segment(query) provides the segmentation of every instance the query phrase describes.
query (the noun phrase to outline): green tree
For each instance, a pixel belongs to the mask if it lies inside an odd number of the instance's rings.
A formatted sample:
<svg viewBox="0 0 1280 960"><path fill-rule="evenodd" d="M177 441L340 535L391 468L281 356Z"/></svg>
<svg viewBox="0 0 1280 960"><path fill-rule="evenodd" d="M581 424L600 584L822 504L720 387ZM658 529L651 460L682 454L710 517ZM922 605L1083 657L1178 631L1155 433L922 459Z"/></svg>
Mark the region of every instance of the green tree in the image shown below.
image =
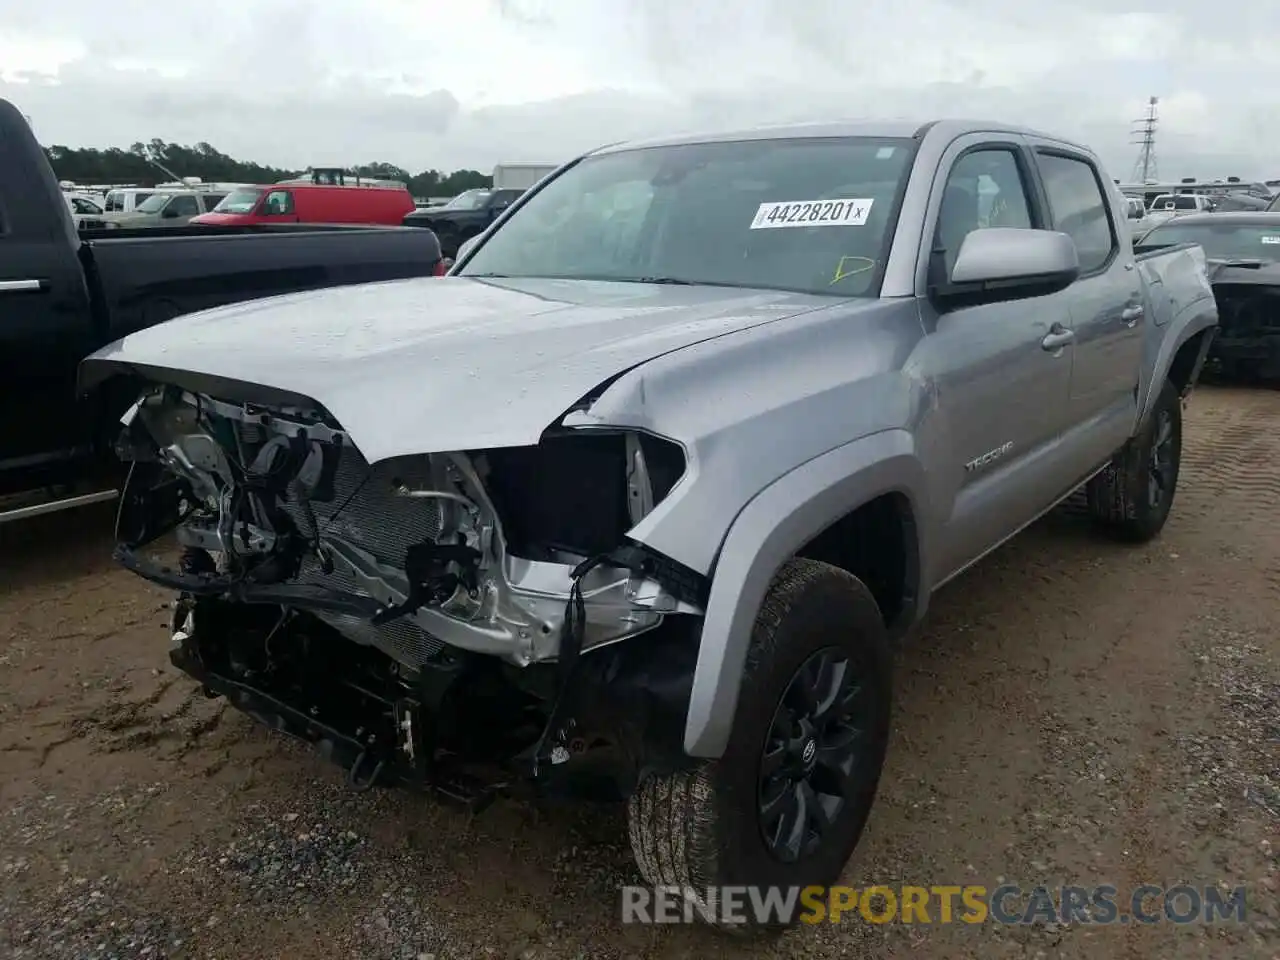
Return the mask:
<svg viewBox="0 0 1280 960"><path fill-rule="evenodd" d="M171 179L160 167L166 168L181 177L193 176L209 182L271 183L299 175L304 172L235 159L203 141L192 146L167 143L157 138L148 143L136 142L126 148L75 148L56 144L45 147L46 153L58 179L84 183L131 183L149 187ZM415 174L387 162L374 162L353 168L360 176L403 181L416 197L453 195L467 189L491 186L491 178L474 170L458 170L446 175L433 168Z"/></svg>

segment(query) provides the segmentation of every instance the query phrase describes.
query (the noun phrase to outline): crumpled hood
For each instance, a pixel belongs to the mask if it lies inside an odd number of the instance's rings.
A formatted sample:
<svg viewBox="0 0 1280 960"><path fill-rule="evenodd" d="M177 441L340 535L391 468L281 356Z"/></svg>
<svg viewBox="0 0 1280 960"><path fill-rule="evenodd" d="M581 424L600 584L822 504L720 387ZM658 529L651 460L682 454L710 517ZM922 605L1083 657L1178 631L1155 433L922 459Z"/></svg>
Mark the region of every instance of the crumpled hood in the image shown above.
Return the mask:
<svg viewBox="0 0 1280 960"><path fill-rule="evenodd" d="M332 288L239 303L182 317L130 335L94 353L80 365L81 389L87 389L116 373L133 371L157 381L180 379L183 372L272 388L316 400L333 414L370 462L408 454L535 444L546 427L600 383L656 356L714 337L833 304L834 298L769 291L585 281L493 280L449 277L401 280Z"/></svg>

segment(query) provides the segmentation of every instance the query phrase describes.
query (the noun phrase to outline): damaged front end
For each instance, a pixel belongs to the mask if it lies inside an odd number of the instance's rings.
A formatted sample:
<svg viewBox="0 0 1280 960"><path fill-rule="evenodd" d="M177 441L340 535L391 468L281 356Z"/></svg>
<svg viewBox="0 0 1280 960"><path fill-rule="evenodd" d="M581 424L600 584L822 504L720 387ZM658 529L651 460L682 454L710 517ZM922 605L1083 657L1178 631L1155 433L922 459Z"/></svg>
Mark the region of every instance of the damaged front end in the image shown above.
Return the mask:
<svg viewBox="0 0 1280 960"><path fill-rule="evenodd" d="M550 431L536 447L424 454L368 463L347 434L324 409L236 403L170 386L151 389L126 414L117 453L132 464L117 519L117 560L142 577L178 591L171 658L206 687L277 729L317 744L349 768L353 784L413 781L474 802L515 770L539 780L561 765L622 790L647 766L681 761L680 737L705 590L701 577L627 539L625 534L672 489L685 470L683 451L672 442L634 432ZM146 557L141 548L173 532L182 554L173 564ZM478 763L492 772L487 780L467 771Z"/></svg>
<svg viewBox="0 0 1280 960"><path fill-rule="evenodd" d="M1219 311L1219 331L1211 346L1209 357L1229 376L1242 376L1273 380L1280 379L1280 263L1259 261L1232 262L1219 264L1212 277L1212 284Z"/></svg>

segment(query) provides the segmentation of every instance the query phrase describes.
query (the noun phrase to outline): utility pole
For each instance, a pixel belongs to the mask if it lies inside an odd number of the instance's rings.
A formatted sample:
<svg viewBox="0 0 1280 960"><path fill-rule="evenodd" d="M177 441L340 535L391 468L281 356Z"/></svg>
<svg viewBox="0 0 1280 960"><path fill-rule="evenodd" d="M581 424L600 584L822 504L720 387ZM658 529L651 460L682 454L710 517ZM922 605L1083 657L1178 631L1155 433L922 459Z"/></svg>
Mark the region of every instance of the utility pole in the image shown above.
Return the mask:
<svg viewBox="0 0 1280 960"><path fill-rule="evenodd" d="M1133 181L1143 183L1158 177L1155 145L1155 137L1158 124L1158 116L1157 112L1158 98L1153 96L1149 98L1146 116L1133 121L1131 144L1140 145L1140 152L1134 167Z"/></svg>

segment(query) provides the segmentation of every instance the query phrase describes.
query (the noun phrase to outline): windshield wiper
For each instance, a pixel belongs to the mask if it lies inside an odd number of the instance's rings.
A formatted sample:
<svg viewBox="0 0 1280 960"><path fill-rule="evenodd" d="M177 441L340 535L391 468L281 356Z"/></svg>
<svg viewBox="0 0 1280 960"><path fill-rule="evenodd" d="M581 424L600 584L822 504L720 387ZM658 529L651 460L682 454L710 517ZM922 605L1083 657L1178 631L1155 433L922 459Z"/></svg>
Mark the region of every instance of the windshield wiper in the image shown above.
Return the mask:
<svg viewBox="0 0 1280 960"><path fill-rule="evenodd" d="M734 289L748 289L748 285L725 281L703 280L693 280L667 276L657 275L653 276L631 277L599 277L598 279L609 282L626 283L642 283L660 285L718 287Z"/></svg>

